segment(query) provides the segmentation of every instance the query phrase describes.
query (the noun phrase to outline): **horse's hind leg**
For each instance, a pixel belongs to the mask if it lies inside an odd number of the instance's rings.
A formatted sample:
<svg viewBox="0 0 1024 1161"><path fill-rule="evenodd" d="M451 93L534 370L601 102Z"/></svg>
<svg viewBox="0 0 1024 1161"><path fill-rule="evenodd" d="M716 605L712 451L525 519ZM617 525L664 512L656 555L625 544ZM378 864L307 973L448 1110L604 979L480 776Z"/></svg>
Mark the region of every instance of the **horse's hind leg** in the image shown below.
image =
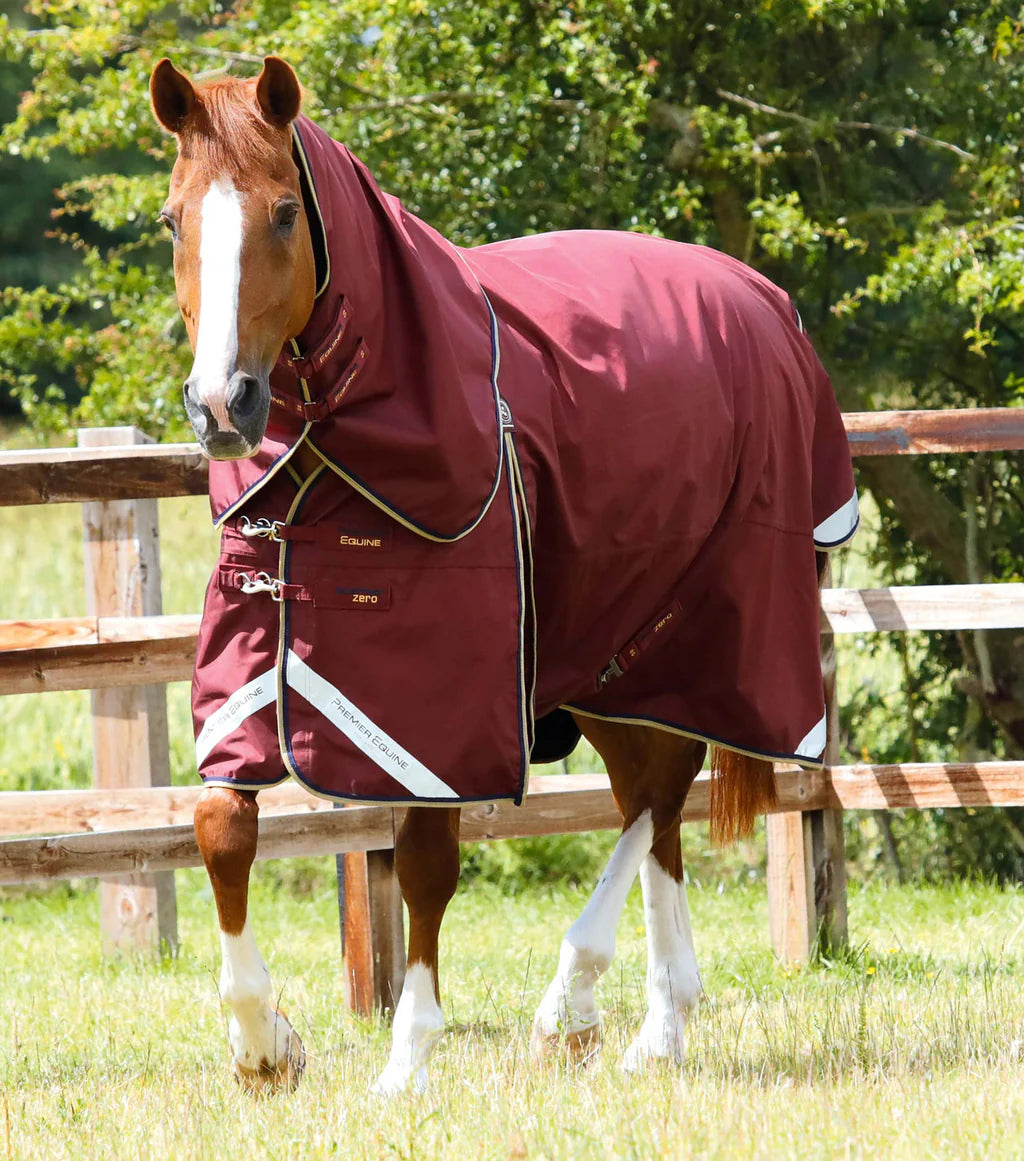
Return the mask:
<svg viewBox="0 0 1024 1161"><path fill-rule="evenodd" d="M202 791L195 812L195 834L213 889L221 930L222 967L219 985L221 999L231 1011L228 1033L233 1072L241 1084L252 1091L295 1088L304 1067L304 1052L300 1040L283 1014L274 1007L269 971L258 950L247 919L249 872L257 850L258 810L255 793L210 786Z"/></svg>
<svg viewBox="0 0 1024 1161"><path fill-rule="evenodd" d="M456 808L409 808L395 841L395 867L404 900L409 908L409 933L407 967L402 992L394 1015L391 1053L385 1069L373 1088L376 1093L387 1095L401 1091L413 1084L421 1090L427 1082L426 1062L433 1047L444 1029L444 1018L439 1002L438 975L438 936L444 912L456 890L460 867L458 838L460 812Z"/></svg>
<svg viewBox="0 0 1024 1161"><path fill-rule="evenodd" d="M594 986L614 955L616 925L638 869L644 886L649 952L648 985L649 1010L644 1026L626 1058L628 1068L651 1055L677 1057L680 1053L685 1015L701 993L683 891L679 842L679 816L684 798L703 760L704 744L651 728L579 717L580 728L605 760L615 800L623 817L623 832L588 904L564 937L557 972L539 1007L534 1024L533 1046L536 1057L562 1047L571 1057L582 1058L594 1053L600 1042L600 1018L594 998Z"/></svg>
<svg viewBox="0 0 1024 1161"><path fill-rule="evenodd" d="M647 950L646 994L647 1011L639 1033L625 1054L622 1064L627 1071L635 1071L650 1059L683 1060L685 1026L690 1012L698 1003L702 989L694 947L682 868L679 815L685 796L685 788L678 798L678 806L656 838L640 870L645 919ZM678 785L687 785L695 777L703 760L704 744L697 744L696 751L681 759ZM687 765L693 771L687 779Z"/></svg>

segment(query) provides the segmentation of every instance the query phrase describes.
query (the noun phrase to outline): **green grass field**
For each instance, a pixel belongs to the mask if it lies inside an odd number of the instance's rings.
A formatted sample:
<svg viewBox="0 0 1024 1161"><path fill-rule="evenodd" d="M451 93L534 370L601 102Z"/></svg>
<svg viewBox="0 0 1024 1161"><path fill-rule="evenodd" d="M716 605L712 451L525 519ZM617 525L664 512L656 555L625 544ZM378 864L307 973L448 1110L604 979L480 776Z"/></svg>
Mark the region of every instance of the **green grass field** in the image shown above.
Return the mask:
<svg viewBox="0 0 1024 1161"><path fill-rule="evenodd" d="M635 890L621 925L618 957L600 987L606 1038L603 1054L586 1069L533 1066L528 1057L529 1020L556 961L559 936L583 903L579 891L536 888L509 898L479 884L456 897L442 936L442 1003L452 1025L436 1051L428 1091L385 1103L366 1091L387 1058L387 1027L349 1016L342 1002L335 903L327 874L308 898L280 889L269 863L259 870L254 891L254 925L284 1005L307 1043L308 1071L295 1095L255 1100L239 1091L227 1072L223 1014L217 996L218 952L211 895L200 872L179 873L182 952L173 962L103 961L98 951L96 894L88 888L0 898L0 1158L401 1158L1006 1158L1024 1156L1024 893L975 884L943 888L853 888L850 921L859 948L841 963L793 972L777 966L768 952L764 883L690 891L707 998L690 1027L687 1064L626 1078L617 1063L641 1019L644 963L639 896Z"/></svg>
<svg viewBox="0 0 1024 1161"><path fill-rule="evenodd" d="M239 1092L228 1074L212 895L201 871L178 874L182 953L161 963L100 958L96 893L86 884L40 893L0 893L0 1161L43 1158L492 1158L1024 1158L1024 892L979 885L903 888L853 884L849 917L855 950L840 962L793 972L776 965L768 949L762 846L754 842L726 855L708 852L703 829L687 827L685 840L698 951L708 995L691 1027L687 1065L627 1079L617 1065L643 1014L644 947L637 890L620 927L619 956L601 987L607 1046L588 1069L536 1068L527 1058L531 1015L555 966L560 935L581 909L609 836L479 848L468 858L476 876L452 905L443 933L442 1003L453 1025L437 1050L428 1092L384 1104L367 1092L387 1058L387 1026L352 1018L343 1007L331 862L306 860L261 865L255 875L253 922L285 1007L306 1042L309 1069L297 1094L256 1102ZM0 509L1 618L56 617L84 613L79 508ZM0 699L0 789L75 787L91 783L89 695L84 692ZM204 499L161 501L164 611L197 612L217 547ZM852 641L840 661L840 685L898 689L898 665L891 653L862 654ZM172 771L178 783L195 779L185 685L169 689ZM532 884L531 860L542 856L567 872L584 867L582 888ZM869 583L864 559L853 558L841 583ZM593 753L581 750L573 768L597 769Z"/></svg>

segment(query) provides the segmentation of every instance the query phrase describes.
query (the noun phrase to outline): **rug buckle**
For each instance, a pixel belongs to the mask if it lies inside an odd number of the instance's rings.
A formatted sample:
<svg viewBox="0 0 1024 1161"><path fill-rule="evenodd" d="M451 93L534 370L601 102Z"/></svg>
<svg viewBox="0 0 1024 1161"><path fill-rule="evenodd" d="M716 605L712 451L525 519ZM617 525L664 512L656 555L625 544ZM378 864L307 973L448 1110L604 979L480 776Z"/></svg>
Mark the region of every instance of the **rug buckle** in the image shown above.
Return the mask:
<svg viewBox="0 0 1024 1161"><path fill-rule="evenodd" d="M254 524L245 514L241 518L240 530L243 535L250 538L265 538L273 542L280 543L282 539L278 531L285 525L282 521L276 520L272 521L262 516Z"/></svg>
<svg viewBox="0 0 1024 1161"><path fill-rule="evenodd" d="M274 601L279 603L283 601L282 583L279 579L271 577L267 572L259 572L254 576L244 573L239 576L239 586L242 593L249 595L260 593L269 593Z"/></svg>
<svg viewBox="0 0 1024 1161"><path fill-rule="evenodd" d="M502 429L511 431L515 431L515 423L509 405L504 399L499 397L498 401L500 418Z"/></svg>
<svg viewBox="0 0 1024 1161"><path fill-rule="evenodd" d="M625 671L619 664L616 658L613 657L605 668L598 676L598 684L601 688L614 678L623 676Z"/></svg>

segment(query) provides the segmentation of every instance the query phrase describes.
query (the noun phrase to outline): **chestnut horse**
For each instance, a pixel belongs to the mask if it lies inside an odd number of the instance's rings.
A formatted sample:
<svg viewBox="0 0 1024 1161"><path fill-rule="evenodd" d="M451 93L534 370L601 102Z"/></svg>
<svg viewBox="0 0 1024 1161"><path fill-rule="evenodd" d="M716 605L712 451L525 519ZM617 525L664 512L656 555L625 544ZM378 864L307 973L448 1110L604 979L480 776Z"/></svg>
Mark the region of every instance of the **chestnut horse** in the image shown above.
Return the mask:
<svg viewBox="0 0 1024 1161"><path fill-rule="evenodd" d="M161 218L173 236L176 292L195 358L184 388L185 407L204 452L215 460L252 456L264 438L270 405L269 375L285 343L300 334L313 308L317 278L314 248L291 136L291 124L300 112L301 88L288 64L269 56L258 78L192 82L163 59L150 77L152 106L159 123L177 138L178 154ZM575 715L579 729L606 764L623 831L588 903L563 938L557 970L537 1009L533 1032L534 1055L558 1052L586 1058L601 1042L595 985L613 959L616 925L631 886L639 871L647 935L647 1013L622 1063L630 1071L652 1060L681 1061L686 1021L702 993L683 882L679 814L706 755L706 742L653 726ZM270 977L247 920L248 879L257 844L257 794L220 785L205 787L195 813L195 833L214 891L221 932L220 996L230 1010L229 1041L234 1075L253 1089L295 1086L305 1062L300 1038L275 1004ZM444 1027L438 984L438 931L459 876L459 809L413 806L407 811L396 840L395 867L409 915L408 968L394 1018L392 1053L376 1087L386 1094L425 1082L427 1057ZM718 837L734 837L775 800L771 763L727 751L716 751L712 824ZM303 443L289 461L304 478L322 468L321 459Z"/></svg>

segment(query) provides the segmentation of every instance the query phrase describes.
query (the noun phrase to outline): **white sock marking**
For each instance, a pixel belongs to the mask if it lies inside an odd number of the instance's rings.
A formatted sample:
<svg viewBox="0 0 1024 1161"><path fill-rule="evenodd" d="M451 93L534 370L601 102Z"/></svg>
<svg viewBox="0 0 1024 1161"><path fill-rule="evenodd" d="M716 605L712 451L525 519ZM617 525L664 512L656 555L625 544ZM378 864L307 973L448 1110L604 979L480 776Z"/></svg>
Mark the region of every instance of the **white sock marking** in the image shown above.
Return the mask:
<svg viewBox="0 0 1024 1161"><path fill-rule="evenodd" d="M599 1026L600 1018L594 997L594 987L599 977L609 966L614 954L616 928L629 891L640 867L650 850L653 839L653 829L650 811L646 811L620 836L606 867L581 915L571 926L562 943L557 971L538 1008L535 1019L535 1031L543 1036L581 1032Z"/></svg>
<svg viewBox="0 0 1024 1161"><path fill-rule="evenodd" d="M701 988L684 885L666 872L653 855L648 855L640 871L643 894L647 940L647 1014L638 1036L625 1055L622 1066L628 1071L636 1070L648 1059L655 1058L679 1061L683 1059L683 1037L688 1013L699 1001Z"/></svg>
<svg viewBox="0 0 1024 1161"><path fill-rule="evenodd" d="M290 1026L271 1006L271 983L269 971L260 953L247 921L242 931L237 937L221 931L222 965L219 988L221 999L232 1012L228 1032L230 1046L234 1059L243 1067L255 1070L264 1062L272 1067L287 1056Z"/></svg>
<svg viewBox="0 0 1024 1161"><path fill-rule="evenodd" d="M444 1028L444 1017L435 996L433 971L424 963L416 962L408 967L399 1001L394 1015L391 1053L385 1070L373 1087L373 1091L381 1095L391 1095L404 1090L412 1083L421 1091L426 1087L426 1064L429 1054Z"/></svg>
<svg viewBox="0 0 1024 1161"><path fill-rule="evenodd" d="M212 182L201 205L199 324L192 375L198 379L199 396L210 409L221 431L235 431L227 415L226 397L229 375L233 373L238 351L238 306L243 225L242 196L229 178L221 177Z"/></svg>

